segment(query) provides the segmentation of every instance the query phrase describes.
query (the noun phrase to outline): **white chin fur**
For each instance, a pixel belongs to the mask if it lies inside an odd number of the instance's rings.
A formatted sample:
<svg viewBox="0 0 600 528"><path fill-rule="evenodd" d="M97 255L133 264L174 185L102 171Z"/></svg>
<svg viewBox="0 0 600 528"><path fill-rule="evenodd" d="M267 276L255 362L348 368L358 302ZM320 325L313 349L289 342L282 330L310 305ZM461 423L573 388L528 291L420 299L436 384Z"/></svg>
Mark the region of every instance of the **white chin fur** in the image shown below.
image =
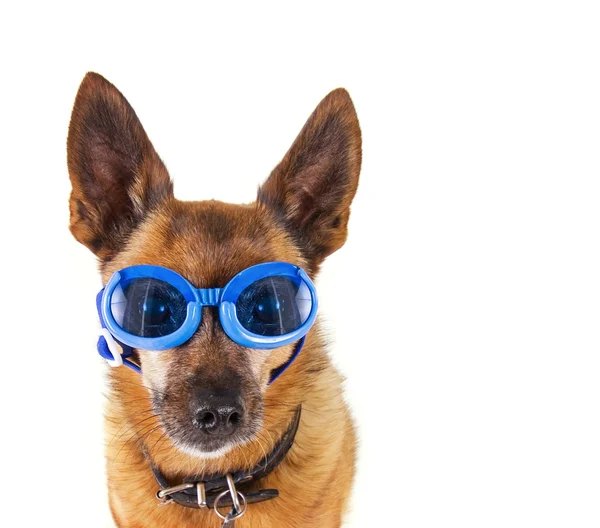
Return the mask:
<svg viewBox="0 0 600 528"><path fill-rule="evenodd" d="M235 445L226 446L214 451L203 451L197 448L198 447L191 446L177 442L174 442L177 449L188 455L196 458L205 459L214 459L222 457L233 449Z"/></svg>

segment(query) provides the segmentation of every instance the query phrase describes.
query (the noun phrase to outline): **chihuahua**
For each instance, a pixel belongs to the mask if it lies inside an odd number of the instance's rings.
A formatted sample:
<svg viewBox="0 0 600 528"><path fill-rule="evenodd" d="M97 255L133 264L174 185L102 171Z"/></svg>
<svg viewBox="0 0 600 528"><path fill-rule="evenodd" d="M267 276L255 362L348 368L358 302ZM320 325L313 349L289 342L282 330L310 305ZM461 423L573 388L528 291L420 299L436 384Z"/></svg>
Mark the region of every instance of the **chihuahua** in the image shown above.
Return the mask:
<svg viewBox="0 0 600 528"><path fill-rule="evenodd" d="M335 89L319 104L284 157L261 186L253 204L237 205L214 201L180 201L174 197L171 179L130 104L112 84L96 73L87 73L78 91L70 122L67 145L68 170L72 186L70 198L70 230L74 237L96 255L104 287L96 300L103 329L97 351L115 367L108 374L109 400L105 411L108 500L116 526L124 528L273 527L339 527L348 502L355 466L356 437L353 422L342 396L342 378L331 363L316 315L317 299L313 281L324 259L345 244L351 204L357 189L361 164L361 132L353 104L345 89Z"/></svg>

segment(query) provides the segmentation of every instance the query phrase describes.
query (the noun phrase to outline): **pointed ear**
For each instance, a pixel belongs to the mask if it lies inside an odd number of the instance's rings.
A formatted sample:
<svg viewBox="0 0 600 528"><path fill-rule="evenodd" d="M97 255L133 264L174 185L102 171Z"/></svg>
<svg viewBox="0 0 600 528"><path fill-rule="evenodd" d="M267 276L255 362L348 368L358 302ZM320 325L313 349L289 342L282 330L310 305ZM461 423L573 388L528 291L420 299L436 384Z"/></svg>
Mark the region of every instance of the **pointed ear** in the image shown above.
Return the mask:
<svg viewBox="0 0 600 528"><path fill-rule="evenodd" d="M132 107L118 90L103 77L95 73L88 73L80 86L72 113L67 144L67 159L72 188L70 199L70 229L75 238L103 260L110 259L122 246L127 237L151 209L173 196L172 184L166 169L153 147Z"/></svg>
<svg viewBox="0 0 600 528"><path fill-rule="evenodd" d="M330 93L318 106L306 123L290 149L259 190L258 201L276 211L298 243L310 263L311 268L314 272L326 257L341 247L346 240L350 206L357 189L361 163L361 133L355 109L348 93L343 89L337 89Z"/></svg>

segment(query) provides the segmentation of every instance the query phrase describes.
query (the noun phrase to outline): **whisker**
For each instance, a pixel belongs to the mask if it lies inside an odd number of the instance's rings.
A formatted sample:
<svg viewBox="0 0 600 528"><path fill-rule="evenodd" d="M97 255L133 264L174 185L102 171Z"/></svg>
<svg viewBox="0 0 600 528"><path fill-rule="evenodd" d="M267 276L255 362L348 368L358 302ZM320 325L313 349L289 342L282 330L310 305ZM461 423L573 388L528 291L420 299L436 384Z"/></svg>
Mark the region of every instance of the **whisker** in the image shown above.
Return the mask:
<svg viewBox="0 0 600 528"><path fill-rule="evenodd" d="M111 385L117 385L121 383L125 383L137 387L146 389L154 393L157 393L165 396L167 395L166 393L148 386L142 383L137 383L119 378L112 382Z"/></svg>
<svg viewBox="0 0 600 528"><path fill-rule="evenodd" d="M128 418L132 419L140 415L140 414L151 413L153 412L153 409L149 409L138 412ZM108 445L110 445L110 444L120 432L121 430L129 424L129 422L126 422L121 426L113 436L112 440L110 441Z"/></svg>
<svg viewBox="0 0 600 528"><path fill-rule="evenodd" d="M263 452L264 456L265 464L266 466L268 463L268 457L263 445L258 436L258 434L255 438L255 439L261 448Z"/></svg>
<svg viewBox="0 0 600 528"><path fill-rule="evenodd" d="M152 423L149 425L144 427L139 431L134 431L127 439L123 441L122 445L117 453L112 461L115 463L119 455L126 445L128 445L131 439L138 435L147 429L152 427L153 425ZM155 415L148 417L143 420L135 425L139 425L144 422L154 417ZM124 433L118 438L120 439L126 433ZM132 429L130 428L127 432Z"/></svg>
<svg viewBox="0 0 600 528"><path fill-rule="evenodd" d="M133 429L139 426L143 423L153 418L156 418L156 415L152 414L153 415L148 416L141 420L137 421L137 422L130 425L128 429L118 436L117 435L120 430L115 433L115 434L109 443L108 446L110 446L115 439L119 440L126 434ZM121 429L128 424L126 424L119 429Z"/></svg>

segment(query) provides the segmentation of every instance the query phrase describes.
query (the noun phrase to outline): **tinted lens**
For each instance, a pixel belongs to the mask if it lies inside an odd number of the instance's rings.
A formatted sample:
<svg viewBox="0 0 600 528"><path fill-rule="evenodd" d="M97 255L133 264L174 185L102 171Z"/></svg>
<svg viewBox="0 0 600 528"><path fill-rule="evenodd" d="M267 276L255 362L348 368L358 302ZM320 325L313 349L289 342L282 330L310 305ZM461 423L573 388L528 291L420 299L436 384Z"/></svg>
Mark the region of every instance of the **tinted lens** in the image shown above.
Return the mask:
<svg viewBox="0 0 600 528"><path fill-rule="evenodd" d="M308 318L312 305L310 292L306 284L299 279L295 280L284 276L274 276L261 279L253 283L242 292L236 302L236 312L239 321L244 328L253 333L264 336L277 336L289 333L300 327Z"/></svg>
<svg viewBox="0 0 600 528"><path fill-rule="evenodd" d="M126 331L133 335L143 337L158 337L170 334L180 328L187 316L187 304L183 295L173 286L166 282L151 278L140 278L133 280L122 286L120 285L114 290L111 301L111 310L116 322Z"/></svg>

